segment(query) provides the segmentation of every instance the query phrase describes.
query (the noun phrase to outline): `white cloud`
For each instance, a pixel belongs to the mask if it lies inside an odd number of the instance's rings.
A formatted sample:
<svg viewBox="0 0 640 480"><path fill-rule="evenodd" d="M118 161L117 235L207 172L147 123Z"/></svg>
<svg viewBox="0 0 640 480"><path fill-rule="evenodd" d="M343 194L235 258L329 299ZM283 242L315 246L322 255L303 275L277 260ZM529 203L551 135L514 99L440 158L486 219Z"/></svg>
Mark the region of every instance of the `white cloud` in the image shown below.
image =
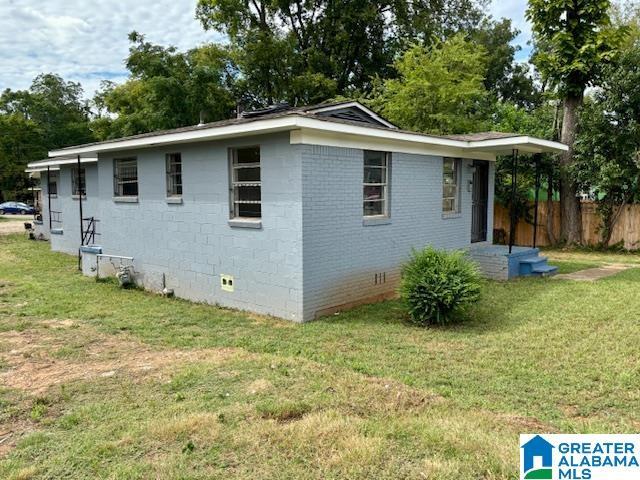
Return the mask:
<svg viewBox="0 0 640 480"><path fill-rule="evenodd" d="M124 60L128 53L127 34L133 30L145 34L150 41L164 45L174 45L181 49L187 49L208 41L220 41L225 37L215 32L205 32L194 17L196 0L0 0L0 90L28 88L33 78L41 72L55 72L70 80L81 82L87 96L91 96L103 78L122 82L127 76ZM531 35L530 28L524 17L526 0L493 0L490 11L496 19L505 16L513 19L516 27L523 32L515 41L524 48ZM526 59L528 50L521 52L520 59Z"/></svg>
<svg viewBox="0 0 640 480"><path fill-rule="evenodd" d="M124 60L128 53L129 43L126 35L133 30L145 34L150 41L166 45L174 45L181 49L187 49L208 41L219 41L224 37L214 32L205 32L195 18L196 0L114 0L110 1L66 0L0 0L0 91L6 88L19 89L27 88L36 75L43 72L54 72L66 79L81 82L87 96L91 96L103 78L121 82L127 75Z"/></svg>

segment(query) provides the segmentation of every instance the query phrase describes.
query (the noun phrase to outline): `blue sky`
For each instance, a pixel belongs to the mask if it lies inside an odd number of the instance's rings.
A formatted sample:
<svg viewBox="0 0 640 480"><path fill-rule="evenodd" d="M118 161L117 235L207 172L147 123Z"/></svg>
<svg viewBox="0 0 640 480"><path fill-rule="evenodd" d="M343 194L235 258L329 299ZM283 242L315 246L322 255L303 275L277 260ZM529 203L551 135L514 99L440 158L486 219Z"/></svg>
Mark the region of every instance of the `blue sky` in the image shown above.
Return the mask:
<svg viewBox="0 0 640 480"><path fill-rule="evenodd" d="M91 96L103 78L119 82L127 77L123 62L128 52L127 34L133 30L144 33L151 42L175 46L183 50L205 42L220 40L222 36L214 32L204 32L194 17L196 0L0 0L0 90L27 88L39 72L56 72L66 79L81 82L87 96ZM525 44L530 37L530 29L524 19L526 0L493 0L490 9L492 16L512 18L515 26L523 32L515 41L524 47L517 60L527 60L529 51Z"/></svg>

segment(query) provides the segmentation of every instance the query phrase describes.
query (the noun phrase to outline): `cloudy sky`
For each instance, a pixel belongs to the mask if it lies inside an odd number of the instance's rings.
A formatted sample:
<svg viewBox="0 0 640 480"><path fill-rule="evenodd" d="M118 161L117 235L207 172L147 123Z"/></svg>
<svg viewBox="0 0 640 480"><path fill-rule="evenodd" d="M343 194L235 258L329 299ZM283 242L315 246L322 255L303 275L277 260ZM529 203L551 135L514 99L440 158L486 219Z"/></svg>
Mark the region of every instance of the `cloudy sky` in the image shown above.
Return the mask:
<svg viewBox="0 0 640 480"><path fill-rule="evenodd" d="M221 36L214 32L205 32L194 18L196 0L0 0L0 91L6 88L19 89L27 88L35 76L42 72L56 72L66 79L81 82L88 97L98 88L100 80L107 79L119 82L127 77L123 61L128 52L127 34L133 30L144 33L151 42L167 45L174 45L181 49L186 49L204 42L221 40ZM515 26L523 32L516 41L524 47L519 58L526 59L528 55L526 43L530 36L530 30L524 19L526 0L493 0L491 10L494 17L508 17L513 19Z"/></svg>

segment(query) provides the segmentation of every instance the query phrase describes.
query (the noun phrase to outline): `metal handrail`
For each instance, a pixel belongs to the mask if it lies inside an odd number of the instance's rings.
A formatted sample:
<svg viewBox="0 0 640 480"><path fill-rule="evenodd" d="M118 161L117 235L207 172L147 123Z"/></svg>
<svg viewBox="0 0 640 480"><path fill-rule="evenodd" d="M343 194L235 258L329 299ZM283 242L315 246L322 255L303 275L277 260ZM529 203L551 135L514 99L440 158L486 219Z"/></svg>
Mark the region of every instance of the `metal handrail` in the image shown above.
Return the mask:
<svg viewBox="0 0 640 480"><path fill-rule="evenodd" d="M98 220L93 217L83 218L82 241L82 245L87 245L95 243L95 236L100 234L96 232L96 227ZM89 222L85 230L84 228L84 222Z"/></svg>
<svg viewBox="0 0 640 480"><path fill-rule="evenodd" d="M50 219L52 223L57 223L61 224L62 223L61 216L63 212L61 211L56 211L50 210L50 214L51 218Z"/></svg>

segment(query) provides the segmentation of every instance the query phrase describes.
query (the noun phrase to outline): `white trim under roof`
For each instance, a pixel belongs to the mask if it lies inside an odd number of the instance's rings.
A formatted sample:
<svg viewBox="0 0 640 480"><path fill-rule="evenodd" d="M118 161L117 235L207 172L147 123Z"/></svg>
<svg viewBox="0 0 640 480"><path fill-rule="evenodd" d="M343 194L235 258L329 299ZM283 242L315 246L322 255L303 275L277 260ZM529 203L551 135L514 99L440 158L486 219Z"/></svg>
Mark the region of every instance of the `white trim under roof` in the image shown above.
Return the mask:
<svg viewBox="0 0 640 480"><path fill-rule="evenodd" d="M185 131L169 132L163 134L143 136L136 138L124 138L120 140L108 141L100 143L70 147L49 152L50 157L101 153L134 149L203 141L211 141L253 135L288 131L296 127L296 116L288 116L220 126L204 126Z"/></svg>
<svg viewBox="0 0 640 480"><path fill-rule="evenodd" d="M33 162L28 163L27 167L26 172L41 171L46 171L48 167L58 167L58 170L60 165L77 164L77 157L54 158ZM80 164L90 163L94 163L98 161L98 157L80 157Z"/></svg>
<svg viewBox="0 0 640 480"><path fill-rule="evenodd" d="M347 132L325 131L304 128L290 131L290 143L293 144L330 146L335 147L403 153L434 156L439 157L451 157L495 161L496 157L493 153L484 151L480 152L466 150L449 146L426 145L414 142L401 141L380 137L365 137Z"/></svg>
<svg viewBox="0 0 640 480"><path fill-rule="evenodd" d="M477 150L489 150L498 153L509 153L515 149L525 153L546 153L544 152L560 153L569 150L568 146L561 143L523 135L524 136L517 136L478 141L469 141L470 148Z"/></svg>
<svg viewBox="0 0 640 480"><path fill-rule="evenodd" d="M316 108L312 108L306 111L318 113L321 112L325 112L344 109L345 108L350 108L354 107L357 108L371 117L380 123L392 129L398 129L398 127L389 122L365 106L358 102L354 101L340 104L336 104L324 107Z"/></svg>
<svg viewBox="0 0 640 480"><path fill-rule="evenodd" d="M301 130L291 135L292 142L303 143L312 141L315 136L324 138L324 145L343 146L346 135L353 143L368 145L375 142L378 147L390 151L457 156L468 158L495 158L495 154L500 154L516 148L524 152L538 153L543 152L556 153L569 150L566 145L526 136L518 136L487 140L469 141L396 130L333 121L328 119L313 118L293 113L282 117L259 119L253 121L219 126L214 125L180 131L168 132L156 135L150 135L66 148L48 152L51 157L69 157L75 155L86 155L186 143L218 140L270 133ZM56 165L64 163L51 159ZM72 163L77 160L72 158L67 163Z"/></svg>

